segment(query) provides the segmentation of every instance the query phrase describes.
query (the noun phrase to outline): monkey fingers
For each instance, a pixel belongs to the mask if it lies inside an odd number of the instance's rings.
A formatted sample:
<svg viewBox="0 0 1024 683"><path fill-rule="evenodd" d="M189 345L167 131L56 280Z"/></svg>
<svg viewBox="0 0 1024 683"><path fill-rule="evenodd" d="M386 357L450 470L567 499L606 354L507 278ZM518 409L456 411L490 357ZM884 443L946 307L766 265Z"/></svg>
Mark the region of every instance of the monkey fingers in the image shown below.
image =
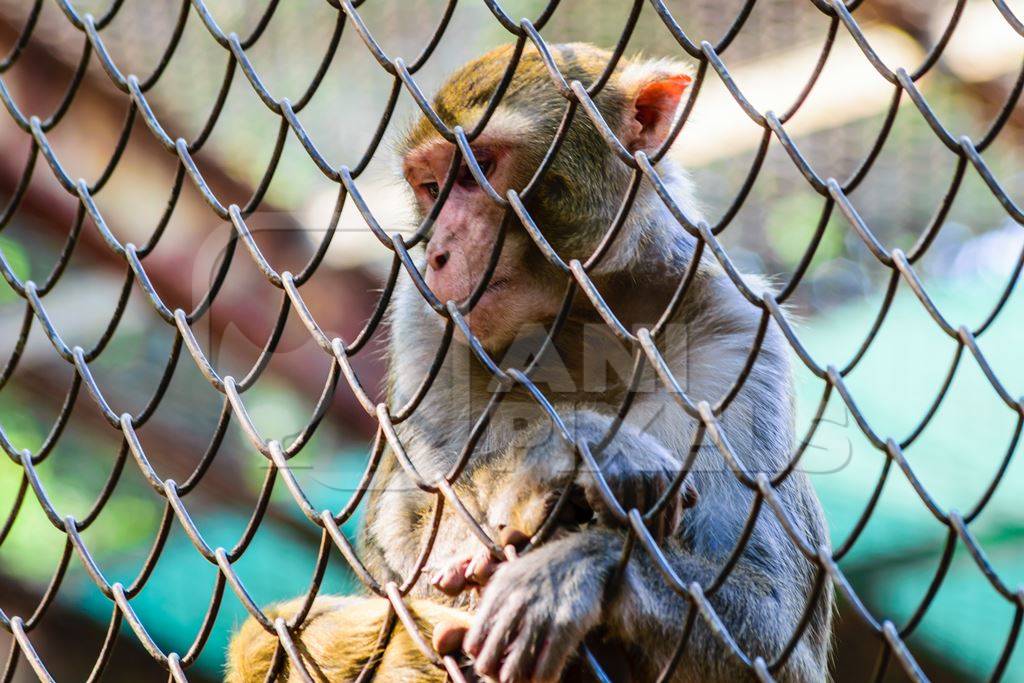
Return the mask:
<svg viewBox="0 0 1024 683"><path fill-rule="evenodd" d="M470 584L480 587L485 586L493 574L504 560L495 558L488 549L483 549L476 553L465 570L465 580Z"/></svg>
<svg viewBox="0 0 1024 683"><path fill-rule="evenodd" d="M689 475L677 485L678 469L672 464L665 467L634 471L611 468L605 475L606 482L622 509L627 512L634 509L646 514L668 494L659 514L649 525L656 537L660 539L672 535L678 530L684 510L697 505L699 495ZM610 508L599 485L593 477L588 477L581 481L586 501L601 522L609 527L615 524Z"/></svg>
<svg viewBox="0 0 1024 683"><path fill-rule="evenodd" d="M522 531L516 528L507 526L502 528L499 534L499 545L503 548L510 545L514 547L516 551L520 551L530 542L530 537Z"/></svg>
<svg viewBox="0 0 1024 683"><path fill-rule="evenodd" d="M470 586L467 581L467 570L473 558L466 556L455 561L447 567L439 572L432 578L431 583L433 586L445 594L454 597L459 595Z"/></svg>
<svg viewBox="0 0 1024 683"><path fill-rule="evenodd" d="M687 476L680 486L678 491L667 501L660 514L656 515L647 525L659 543L663 540L676 534L681 524L684 510L692 508L697 504L699 497L691 477ZM657 503L659 499L653 499L648 506L648 509ZM670 490L671 484L665 490Z"/></svg>
<svg viewBox="0 0 1024 683"><path fill-rule="evenodd" d="M699 500L699 494L694 484L691 476L687 476L681 486L680 494L681 496L681 505L683 509L688 509L696 506Z"/></svg>
<svg viewBox="0 0 1024 683"><path fill-rule="evenodd" d="M474 637L467 638L464 643L465 649L474 659L474 669L478 675L498 679L505 659L505 655L520 630L524 610L513 604L506 604L506 608L490 616L486 632L475 629ZM510 596L513 603L519 596Z"/></svg>
<svg viewBox="0 0 1024 683"><path fill-rule="evenodd" d="M457 663L464 679L468 683L483 683L483 679L479 678L474 670L472 661L462 650L463 641L468 628L465 622L457 620L443 620L436 623L432 636L432 644L436 652L443 657L452 657Z"/></svg>
<svg viewBox="0 0 1024 683"><path fill-rule="evenodd" d="M503 683L522 683L535 680L534 672L536 667L537 653L543 649L549 640L547 631L543 628L520 628L517 634L507 648L498 678Z"/></svg>
<svg viewBox="0 0 1024 683"><path fill-rule="evenodd" d="M431 584L449 596L456 596L470 588L479 588L484 587L505 558L495 558L488 549L482 549L472 555L458 559L434 577ZM499 533L499 545L503 548L510 546L518 551L525 547L530 540L528 535L517 529L505 526Z"/></svg>
<svg viewBox="0 0 1024 683"><path fill-rule="evenodd" d="M463 635L463 649L473 657L475 674L505 683L556 682L581 641L579 634L572 629L556 629L545 613L532 611L521 595L508 596L503 610L486 618L488 622L486 633L478 630L471 639Z"/></svg>
<svg viewBox="0 0 1024 683"><path fill-rule="evenodd" d="M431 583L434 587L447 595L454 597L471 588L479 588L485 585L503 560L493 556L486 548L473 554L457 559L444 569L439 572L432 578Z"/></svg>
<svg viewBox="0 0 1024 683"><path fill-rule="evenodd" d="M448 621L442 621L437 623L433 631L432 638L432 644L437 653L443 656L447 655L454 654L461 650L464 638L469 628L463 623Z"/></svg>

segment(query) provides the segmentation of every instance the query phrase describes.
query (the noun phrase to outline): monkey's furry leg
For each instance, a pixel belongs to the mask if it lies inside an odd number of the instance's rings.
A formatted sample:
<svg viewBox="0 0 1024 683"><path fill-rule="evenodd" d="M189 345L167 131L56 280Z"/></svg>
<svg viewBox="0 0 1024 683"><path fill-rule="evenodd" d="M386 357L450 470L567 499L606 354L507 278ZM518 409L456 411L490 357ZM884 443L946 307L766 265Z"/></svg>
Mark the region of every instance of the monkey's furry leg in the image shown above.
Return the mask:
<svg viewBox="0 0 1024 683"><path fill-rule="evenodd" d="M390 604L383 598L350 596L323 596L316 599L301 629L294 639L308 671L317 683L340 683L354 680L373 655L381 658L373 680L382 683L442 683L447 675L423 656L401 622L397 623L383 652L377 650L378 641ZM270 666L278 640L250 617L234 635L229 647L226 683L257 683L263 681ZM406 602L422 635L429 642L434 626L441 621L470 624L468 612L420 599ZM271 620L281 617L289 620L302 605L302 598L266 607L265 612ZM286 659L279 680L301 681Z"/></svg>

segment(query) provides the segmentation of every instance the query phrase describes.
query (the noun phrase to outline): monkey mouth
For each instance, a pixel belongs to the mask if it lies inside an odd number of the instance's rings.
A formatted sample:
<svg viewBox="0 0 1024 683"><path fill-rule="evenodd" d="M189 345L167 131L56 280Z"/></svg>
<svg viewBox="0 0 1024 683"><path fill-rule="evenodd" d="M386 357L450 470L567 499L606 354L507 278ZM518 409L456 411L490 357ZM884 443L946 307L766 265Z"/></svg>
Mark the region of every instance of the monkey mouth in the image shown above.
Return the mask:
<svg viewBox="0 0 1024 683"><path fill-rule="evenodd" d="M475 333L485 333L485 329L493 325L505 315L502 311L504 307L503 300L506 296L506 292L512 288L513 282L512 278L495 276L489 283L477 299L471 309L467 311L467 319ZM484 327L479 327L482 322Z"/></svg>
<svg viewBox="0 0 1024 683"><path fill-rule="evenodd" d="M502 296L502 293L512 288L513 284L513 280L508 277L501 277L495 276L483 291L473 310L481 311L494 305L494 300Z"/></svg>
<svg viewBox="0 0 1024 683"><path fill-rule="evenodd" d="M464 285L454 285L436 277L431 277L432 273L428 272L426 279L426 284L442 302L451 300L463 307L479 285L478 277L468 288ZM514 282L511 277L493 275L491 280L480 294L477 304L484 299L489 299L499 292L510 288Z"/></svg>

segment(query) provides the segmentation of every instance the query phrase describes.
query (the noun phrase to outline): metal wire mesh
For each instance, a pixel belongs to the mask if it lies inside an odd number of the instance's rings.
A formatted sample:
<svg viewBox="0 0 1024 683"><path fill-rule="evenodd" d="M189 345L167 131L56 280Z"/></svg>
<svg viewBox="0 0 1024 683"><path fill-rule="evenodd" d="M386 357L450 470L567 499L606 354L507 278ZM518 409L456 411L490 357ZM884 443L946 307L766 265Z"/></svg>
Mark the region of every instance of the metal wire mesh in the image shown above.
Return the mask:
<svg viewBox="0 0 1024 683"><path fill-rule="evenodd" d="M17 187L0 215L0 228L12 219L34 174L48 171L80 207L53 272L40 282L20 279L4 257L0 269L9 287L24 301L24 323L0 378L0 387L13 377L32 327L41 329L60 358L74 368L73 393L83 386L109 425L122 438L121 463L129 457L165 505L165 515L144 566L131 584L110 583L81 535L101 514L121 473L116 467L89 513L77 519L63 513L35 471L53 449L75 403L67 400L47 441L35 452L19 449L0 431L0 445L24 475L0 531L1 543L25 506L37 505L68 540L47 592L29 616L0 613L0 623L14 638L3 681L24 661L43 680L52 680L45 662L32 646L32 634L56 596L72 555L79 557L96 586L116 607L91 677L99 677L109 659L123 621L174 680L183 681L205 645L228 587L263 628L278 637L277 670L288 660L299 673L304 668L292 637L319 591L328 557L338 553L370 591L389 600L397 619L414 629L412 617L403 600L423 570L423 563L400 584L380 582L366 570L342 528L361 501L382 458L396 458L420 488L450 503L461 467L441 481L425 481L406 456L394 426L415 411L433 376L408 406L376 403L363 387L352 362L378 330L399 273L404 270L448 327L472 335L459 307L433 299L409 252L423 240L428 224L408 237L386 232L360 195L359 178L378 151L403 88L444 138L457 146L494 201L521 221L550 262L564 273L569 296L585 295L616 334L659 373L665 388L700 425L697 440L709 439L734 475L757 496L749 524L760 514L778 515L796 547L843 595L854 613L884 644L875 674L880 678L892 663L914 680L927 680L906 642L942 584L957 544L963 545L995 591L1016 611L992 680L999 680L1012 656L1024 613L1024 589L1007 584L990 563L970 527L999 485L1020 434L1024 404L1007 391L976 343L996 318L1018 282L1019 262L996 305L976 329L956 325L942 316L914 268L933 242L970 166L1015 223L1024 224L1024 211L1009 195L982 156L1004 128L1024 86L1023 69L985 134L976 140L951 134L916 85L936 66L959 21L966 0L959 0L940 38L916 69L891 69L876 53L855 19L861 0L809 0L829 23L818 61L800 97L784 112L758 111L734 82L722 58L746 23L757 0L747 0L717 42L693 42L661 0L648 2L682 52L698 64L689 103L664 146L651 156L629 154L609 131L593 101L624 52L645 2L634 0L605 75L590 84L565 81L552 60L551 86L566 99L565 121L589 116L634 180L650 182L682 227L698 240L696 260L707 249L761 318L759 337L731 392L717 405L693 402L669 373L656 345L657 329L631 333L618 320L588 276L589 263L564 262L547 243L518 196L495 194L473 158L470 146L502 99L500 87L474 131L447 128L415 80L446 32L457 0L451 0L421 55L409 62L389 56L364 23L356 0L326 0L338 13L331 44L303 94L293 102L270 93L247 55L273 20L280 2L271 1L249 36L224 33L203 0L183 0L169 41L153 71L141 76L125 72L107 49L103 34L123 5L115 1L101 17L79 12L69 0L55 0L67 22L84 38L81 64L58 107L46 118L28 114L0 78L0 98L8 115L32 146ZM773 477L746 472L720 432L717 418L748 375L767 325L777 325L804 366L824 383L818 417L835 391L871 444L888 458L874 492L848 540L837 550L812 547L789 524L774 491L795 468L819 424L815 419L785 470ZM230 251L240 242L271 288L282 292L284 302L269 340L249 373L239 379L219 373L193 330L209 311L232 260L225 259L207 294L192 311L168 308L147 274L146 261L159 242L186 182L200 192L211 213L234 226ZM983 497L966 513L943 508L921 483L903 453L934 415L961 360L969 354L1017 422L1012 445ZM943 555L926 596L903 627L877 617L865 607L837 564L856 542L872 514L894 463L927 508L948 531ZM899 441L873 430L844 381L873 343L900 285L910 288L936 325L958 347L948 377L912 436ZM823 368L807 350L781 311L806 274L828 220L836 210L890 276L880 313L850 363ZM714 225L691 221L662 183L655 165L683 129L707 79L719 79L763 135L746 179L721 220ZM820 176L785 128L814 88L840 31L847 31L894 93L885 122L856 171L845 179ZM871 171L903 99L908 98L956 163L956 170L930 225L910 249L886 248L847 198ZM802 259L777 294L757 295L742 279L719 240L747 198L773 140L785 150L811 190L824 199L824 210ZM325 177L339 186L339 206L315 253L298 273L277 270L263 255L246 220L262 205L287 135L293 134ZM355 31L392 86L387 106L359 162L335 167L307 132L298 115L316 93L345 30ZM353 339L332 338L322 329L302 298L303 285L316 277L345 202L354 203L383 248L393 253L390 274L372 315ZM299 509L321 536L314 577L295 623L269 619L251 597L235 568L263 520L275 480L282 479ZM295 313L331 363L330 374L307 426L288 447L263 437L250 417L244 397L264 371L288 316ZM211 602L199 634L186 652L162 652L131 604L147 584L173 524L182 528L199 554L219 569ZM226 405L206 454L189 477L179 484L155 471L136 432L157 412L183 348ZM334 511L316 509L289 467L289 460L307 444L339 386L351 391L378 429L359 488ZM272 159L249 200L225 206L194 160L219 122L228 88L241 79L280 121ZM85 217L91 219L108 249L128 267L128 279L105 333L91 349L68 344L47 313L47 298L74 252ZM137 287L176 337L159 386L147 405L134 413L117 413L90 369L116 331L132 288ZM227 424L235 420L270 466L247 530L232 548L210 546L189 513L188 497L218 456ZM178 166L168 203L147 242L139 246L119 240L95 201L119 163L136 116ZM160 81L189 21L198 21L230 58L216 103L200 133L190 140L171 138L146 96ZM129 104L122 134L102 173L92 182L74 178L48 138L67 113L93 58ZM556 12L558 0L533 19L514 20L495 0L483 2L515 44L510 74L528 44L549 55L540 31ZM669 564L636 510L622 516L637 552L646 552L663 567ZM702 587L674 580L671 587L695 608L690 612L717 628L722 626ZM503 369L478 346L473 348L503 390L516 384L534 389L529 373ZM0 76L16 64L31 38L43 3L36 0L14 48L0 62ZM721 641L760 678L768 681L784 662L752 659L724 632ZM454 659L439 656L421 640L424 655L459 681L462 677ZM1024 23L1003 0L991 0L1009 26L1024 38ZM561 419L547 403L542 405L556 425ZM474 457L471 443L462 462ZM482 418L473 434L487 427Z"/></svg>

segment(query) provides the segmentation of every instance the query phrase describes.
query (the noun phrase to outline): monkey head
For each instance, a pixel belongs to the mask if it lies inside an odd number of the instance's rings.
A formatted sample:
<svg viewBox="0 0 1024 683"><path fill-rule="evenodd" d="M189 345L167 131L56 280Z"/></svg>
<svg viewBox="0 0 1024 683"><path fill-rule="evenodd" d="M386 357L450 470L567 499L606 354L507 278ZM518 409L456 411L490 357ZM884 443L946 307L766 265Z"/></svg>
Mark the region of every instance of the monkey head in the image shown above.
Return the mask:
<svg viewBox="0 0 1024 683"><path fill-rule="evenodd" d="M419 220L434 216L423 262L426 283L440 301L464 302L481 283L505 220L507 227L495 270L484 291L467 316L470 329L488 351L508 345L524 325L550 322L559 311L566 279L543 256L511 210L501 206L479 185L464 158L456 170L450 191L438 210L435 205L444 187L457 148L441 136L425 116L412 126L400 147L404 176L414 195ZM565 261L588 258L613 223L629 183L630 171L611 151L588 116L579 108L550 167L522 201L547 241ZM536 47L526 46L509 85L482 133L470 143L480 170L498 195L505 198L510 190L523 191L542 162L569 106L557 89ZM669 60L622 59L604 88L593 98L603 117L629 152L658 150L670 132L691 79L688 66ZM447 126L473 130L498 88L514 50L505 45L462 67L442 86L432 106ZM598 80L613 54L587 44L551 45L552 57L567 82L580 81L585 87ZM609 275L636 261L636 253L645 240L644 200L638 199L613 248L592 273Z"/></svg>

